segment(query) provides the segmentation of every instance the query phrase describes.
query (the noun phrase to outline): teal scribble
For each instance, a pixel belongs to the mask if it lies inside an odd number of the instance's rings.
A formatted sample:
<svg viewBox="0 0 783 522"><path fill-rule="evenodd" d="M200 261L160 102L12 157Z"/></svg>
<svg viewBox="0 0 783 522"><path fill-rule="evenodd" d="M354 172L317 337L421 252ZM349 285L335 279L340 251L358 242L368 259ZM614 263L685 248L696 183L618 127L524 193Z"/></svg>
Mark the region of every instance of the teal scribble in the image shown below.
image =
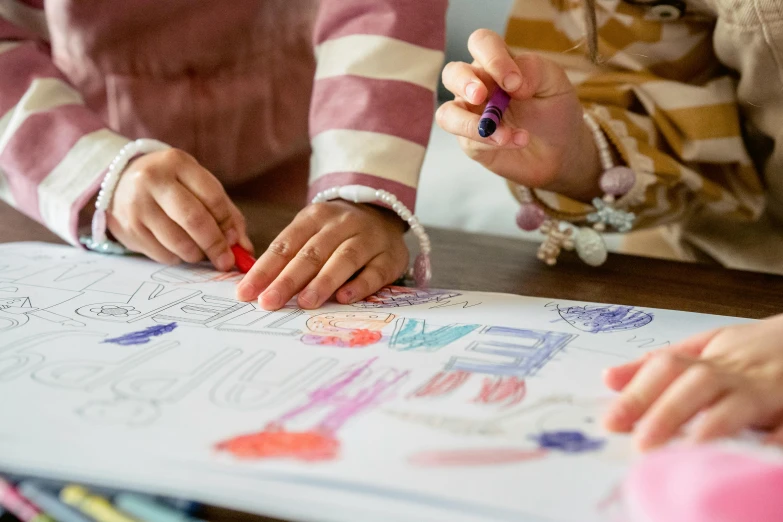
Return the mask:
<svg viewBox="0 0 783 522"><path fill-rule="evenodd" d="M431 352L436 351L458 340L479 328L479 324L455 324L444 326L427 326L424 320L407 318L402 320L402 324L395 331L390 338L389 349L400 351L422 351Z"/></svg>

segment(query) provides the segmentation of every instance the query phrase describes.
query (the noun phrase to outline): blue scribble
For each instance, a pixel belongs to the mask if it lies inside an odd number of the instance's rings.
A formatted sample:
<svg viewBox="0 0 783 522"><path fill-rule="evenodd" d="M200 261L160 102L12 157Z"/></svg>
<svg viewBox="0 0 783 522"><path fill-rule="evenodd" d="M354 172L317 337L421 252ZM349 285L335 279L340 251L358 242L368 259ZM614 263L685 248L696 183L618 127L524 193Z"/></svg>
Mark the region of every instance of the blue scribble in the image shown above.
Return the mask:
<svg viewBox="0 0 783 522"><path fill-rule="evenodd" d="M392 335L389 344L389 349L401 351L436 351L462 338L478 328L479 324L455 324L444 326L428 326L424 320L405 318Z"/></svg>
<svg viewBox="0 0 783 522"><path fill-rule="evenodd" d="M102 343L110 343L125 346L145 344L149 342L153 338L173 331L177 326L176 322L171 323L151 326L141 331L125 334L115 338L105 339Z"/></svg>
<svg viewBox="0 0 783 522"><path fill-rule="evenodd" d="M653 319L653 315L630 306L614 305L587 305L579 306L557 307L558 312L563 320L579 330L591 333L609 333L617 331L637 329L649 324Z"/></svg>
<svg viewBox="0 0 783 522"><path fill-rule="evenodd" d="M554 431L552 432L544 432L539 435L532 437L539 445L543 449L548 449L560 451L567 453L579 453L591 451L596 451L602 449L606 441L603 439L589 437L578 431Z"/></svg>
<svg viewBox="0 0 783 522"><path fill-rule="evenodd" d="M493 326L484 329L475 341L465 348L465 351L485 354L491 356L493 360L483 360L475 358L452 357L446 366L446 370L453 370L502 376L514 376L520 378L526 378L532 376L552 358L567 346L578 335L567 333Z"/></svg>

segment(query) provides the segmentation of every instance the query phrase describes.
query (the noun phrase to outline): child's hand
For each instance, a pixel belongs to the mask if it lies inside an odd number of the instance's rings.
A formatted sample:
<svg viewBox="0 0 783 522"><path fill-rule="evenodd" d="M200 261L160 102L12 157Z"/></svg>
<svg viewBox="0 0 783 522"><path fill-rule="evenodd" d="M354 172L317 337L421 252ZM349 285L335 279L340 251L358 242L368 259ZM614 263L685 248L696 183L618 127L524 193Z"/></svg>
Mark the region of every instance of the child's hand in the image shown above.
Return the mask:
<svg viewBox="0 0 783 522"><path fill-rule="evenodd" d="M560 66L535 54L528 54L512 57L501 36L482 28L471 35L467 46L475 60L472 64L453 62L445 66L442 77L445 87L455 95L455 100L441 105L436 115L438 124L445 130L458 136L461 147L469 156L497 174L522 185L554 191L579 200L587 201L600 194L598 179L601 172L599 156L590 130L583 120L583 110L574 88ZM497 84L511 95L511 101L496 132L486 139L479 136L478 125L485 103Z"/></svg>
<svg viewBox="0 0 783 522"><path fill-rule="evenodd" d="M712 331L693 337L667 349L652 353L634 362L606 370L605 381L609 387L622 392L607 413L605 423L608 429L615 431L634 431L637 444L642 450L666 443L681 427L699 412L704 414L696 423L690 436L693 441L700 441L735 435L745 428L773 429L769 441L783 445L783 314L764 321Z"/></svg>
<svg viewBox="0 0 783 522"><path fill-rule="evenodd" d="M396 280L405 272L408 262L408 251L403 239L405 222L389 210L367 205L360 205L342 201L336 201L311 205L302 210L290 225L279 234L239 285L236 298L243 301L259 298L259 304L266 310L278 310L299 292L298 305L305 309L318 308L338 290L337 300L342 303L352 303L364 298ZM344 284L360 270L358 276L348 283Z"/></svg>
<svg viewBox="0 0 783 522"><path fill-rule="evenodd" d="M221 183L188 154L176 148L144 155L131 162L120 179L113 198L108 220L109 231L130 250L141 253L161 263L175 264L181 261L192 263L200 261L206 256L217 269L224 271L231 269L235 260L229 247L237 242L247 249L253 249L247 236L244 217L228 197Z"/></svg>

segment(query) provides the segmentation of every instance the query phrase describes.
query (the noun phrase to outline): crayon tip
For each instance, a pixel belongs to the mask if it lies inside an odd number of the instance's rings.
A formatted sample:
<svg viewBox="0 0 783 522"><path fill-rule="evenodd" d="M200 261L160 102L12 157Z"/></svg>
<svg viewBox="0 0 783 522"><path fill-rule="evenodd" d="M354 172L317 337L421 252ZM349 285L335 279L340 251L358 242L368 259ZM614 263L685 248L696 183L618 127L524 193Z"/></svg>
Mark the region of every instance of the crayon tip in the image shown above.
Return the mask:
<svg viewBox="0 0 783 522"><path fill-rule="evenodd" d="M480 120L478 128L479 135L484 138L486 138L490 136L496 131L497 127L496 123L491 119L485 118Z"/></svg>
<svg viewBox="0 0 783 522"><path fill-rule="evenodd" d="M256 260L251 256L249 252L237 244L230 247L234 255L235 259L235 264L239 271L243 273L248 273L255 263Z"/></svg>

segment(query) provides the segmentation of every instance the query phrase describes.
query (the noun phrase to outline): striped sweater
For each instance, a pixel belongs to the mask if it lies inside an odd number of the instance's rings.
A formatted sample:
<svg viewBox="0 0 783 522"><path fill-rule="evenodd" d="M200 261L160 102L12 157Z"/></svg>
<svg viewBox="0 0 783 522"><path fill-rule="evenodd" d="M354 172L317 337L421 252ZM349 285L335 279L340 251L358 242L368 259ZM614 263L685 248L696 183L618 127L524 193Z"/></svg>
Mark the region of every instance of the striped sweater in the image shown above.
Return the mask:
<svg viewBox="0 0 783 522"><path fill-rule="evenodd" d="M75 246L80 212L95 194L110 161L130 139L155 138L191 153L227 186L257 176L297 151L312 146L311 194L335 185L357 183L390 190L412 209L434 109L434 93L443 58L446 0L428 0L425 10L417 0L234 0L229 3L212 0L123 1L87 0L0 0L0 198L43 224Z"/></svg>
<svg viewBox="0 0 783 522"><path fill-rule="evenodd" d="M584 3L580 0L516 0L508 23L506 41L514 52L536 51L564 66L584 106L600 124L624 163L637 172L636 186L617 204L638 214L636 228L655 230L628 234L623 247L627 252L689 260L711 260L735 268L783 274L783 57L783 0L687 0L683 16L666 19L656 18L652 3L597 0L598 65L586 58ZM552 210L578 214L590 209L557 194L541 193Z"/></svg>

